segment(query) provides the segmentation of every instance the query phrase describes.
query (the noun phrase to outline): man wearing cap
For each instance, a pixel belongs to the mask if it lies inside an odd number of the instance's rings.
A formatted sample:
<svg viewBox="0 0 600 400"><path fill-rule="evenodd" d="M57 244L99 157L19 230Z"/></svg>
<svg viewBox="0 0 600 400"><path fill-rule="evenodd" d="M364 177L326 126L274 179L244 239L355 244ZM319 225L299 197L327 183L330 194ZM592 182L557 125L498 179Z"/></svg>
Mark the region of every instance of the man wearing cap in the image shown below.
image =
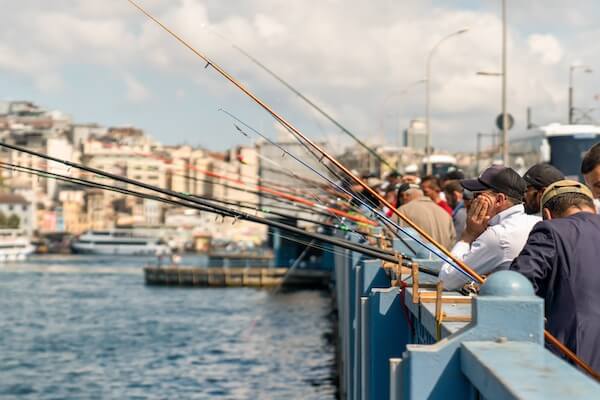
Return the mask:
<svg viewBox="0 0 600 400"><path fill-rule="evenodd" d="M594 198L599 199L600 197L600 143L596 143L585 153L581 166L581 172L587 185L593 191Z"/></svg>
<svg viewBox="0 0 600 400"><path fill-rule="evenodd" d="M513 169L501 166L492 166L484 171L477 179L461 180L461 185L466 189L474 193L474 199L467 215L466 227L452 251L454 255L480 274L487 274L503 269L507 269L522 249L532 228L541 218L525 214L522 202L527 183ZM456 290L473 280L449 263L445 263L442 267L439 275L439 279L447 290Z"/></svg>
<svg viewBox="0 0 600 400"><path fill-rule="evenodd" d="M575 181L563 180L550 185L543 194L541 204L544 221L537 224L532 231L523 250L513 262L510 268L523 274L531 281L537 294L545 300L546 327L553 335L596 371L600 373L600 247L597 242L600 237L600 216L596 214L592 192L584 185Z"/></svg>
<svg viewBox="0 0 600 400"><path fill-rule="evenodd" d="M524 198L524 206L526 214L542 216L540 206L541 197L545 189L551 184L564 179L564 176L561 171L550 165L545 163L540 163L533 166L523 175L523 179L527 182L527 187Z"/></svg>
<svg viewBox="0 0 600 400"><path fill-rule="evenodd" d="M429 197L425 196L419 186L415 184L402 184L398 190L398 203L403 205L398 208L398 211L407 217L439 243L446 247L450 247L455 242L456 236L451 216L432 201ZM396 216L396 222L403 223L398 221Z"/></svg>

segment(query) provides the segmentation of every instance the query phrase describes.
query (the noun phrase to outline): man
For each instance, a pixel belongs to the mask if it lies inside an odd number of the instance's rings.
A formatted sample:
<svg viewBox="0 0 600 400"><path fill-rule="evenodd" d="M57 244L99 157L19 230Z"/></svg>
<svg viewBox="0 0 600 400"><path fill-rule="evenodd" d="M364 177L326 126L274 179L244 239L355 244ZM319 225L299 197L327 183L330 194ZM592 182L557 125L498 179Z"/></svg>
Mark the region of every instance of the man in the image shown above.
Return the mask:
<svg viewBox="0 0 600 400"><path fill-rule="evenodd" d="M428 234L436 241L448 249L454 243L456 236L451 217L442 209L425 196L419 186L412 184L403 184L398 191L399 202L403 205L397 210L411 220Z"/></svg>
<svg viewBox="0 0 600 400"><path fill-rule="evenodd" d="M553 183L564 179L564 175L557 168L545 163L539 163L531 167L523 176L523 179L527 182L527 187L524 198L524 204L525 212L530 215L536 215L541 216L540 202L542 194L549 185Z"/></svg>
<svg viewBox="0 0 600 400"><path fill-rule="evenodd" d="M466 210L463 199L463 194L464 190L459 181L455 180L450 180L444 185L444 190L448 204L453 209L452 218L456 232L456 236L460 238L466 226L467 211Z"/></svg>
<svg viewBox="0 0 600 400"><path fill-rule="evenodd" d="M600 143L597 143L588 150L582 161L581 172L587 185L591 190L595 199L600 199Z"/></svg>
<svg viewBox="0 0 600 400"><path fill-rule="evenodd" d="M536 294L545 299L546 328L559 340L596 371L600 372L600 249L598 242L600 235L600 217L596 213L592 191L577 181L563 180L549 186L542 196L541 205L544 221L537 224L531 233L523 250L509 268L525 275L533 284Z"/></svg>
<svg viewBox="0 0 600 400"><path fill-rule="evenodd" d="M443 190L447 182L456 180L459 181L465 179L465 176L462 170L458 169L452 169L447 173L440 178L439 182L440 186ZM448 200L447 198L446 201Z"/></svg>
<svg viewBox="0 0 600 400"><path fill-rule="evenodd" d="M474 199L467 215L466 227L457 243L451 251L454 255L480 274L487 274L509 267L512 261L521 251L533 226L541 218L525 214L522 201L526 186L524 181L514 169L501 166L492 166L484 171L478 178L460 181L463 188L474 192ZM455 290L470 282L469 278L446 262L442 267L439 278L447 290Z"/></svg>
<svg viewBox="0 0 600 400"><path fill-rule="evenodd" d="M440 194L441 190L438 179L434 176L427 176L422 179L421 185L421 189L425 196L429 197L433 202L443 209L450 215L452 215L452 210L446 201L440 198Z"/></svg>

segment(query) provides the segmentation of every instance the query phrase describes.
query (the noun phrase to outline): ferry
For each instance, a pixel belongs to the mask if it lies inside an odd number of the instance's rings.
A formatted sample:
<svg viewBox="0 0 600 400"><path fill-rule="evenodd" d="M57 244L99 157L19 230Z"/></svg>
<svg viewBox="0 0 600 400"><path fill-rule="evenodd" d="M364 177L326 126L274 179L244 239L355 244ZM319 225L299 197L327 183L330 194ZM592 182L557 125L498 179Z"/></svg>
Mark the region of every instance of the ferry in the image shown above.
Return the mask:
<svg viewBox="0 0 600 400"><path fill-rule="evenodd" d="M0 262L15 261L20 261L25 260L28 256L34 252L34 247L22 231L11 229L0 229Z"/></svg>
<svg viewBox="0 0 600 400"><path fill-rule="evenodd" d="M71 249L73 253L82 254L112 255L165 255L170 253L170 248L163 240L153 237L139 235L130 230L109 230L105 231L89 231L82 234L75 239L71 244Z"/></svg>

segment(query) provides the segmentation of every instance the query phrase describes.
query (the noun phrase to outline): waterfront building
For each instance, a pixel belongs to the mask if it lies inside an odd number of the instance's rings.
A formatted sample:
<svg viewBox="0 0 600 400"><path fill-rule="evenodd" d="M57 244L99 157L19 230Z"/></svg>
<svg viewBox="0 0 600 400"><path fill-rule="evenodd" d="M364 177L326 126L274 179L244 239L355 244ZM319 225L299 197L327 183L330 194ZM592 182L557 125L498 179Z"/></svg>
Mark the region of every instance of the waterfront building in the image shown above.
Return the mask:
<svg viewBox="0 0 600 400"><path fill-rule="evenodd" d="M33 217L31 205L23 196L16 194L8 193L0 193L0 228L3 229L7 228L24 230L30 235L33 231Z"/></svg>
<svg viewBox="0 0 600 400"><path fill-rule="evenodd" d="M403 142L404 146L424 153L427 145L426 122L421 119L414 119L409 122L408 128L404 130L403 135Z"/></svg>

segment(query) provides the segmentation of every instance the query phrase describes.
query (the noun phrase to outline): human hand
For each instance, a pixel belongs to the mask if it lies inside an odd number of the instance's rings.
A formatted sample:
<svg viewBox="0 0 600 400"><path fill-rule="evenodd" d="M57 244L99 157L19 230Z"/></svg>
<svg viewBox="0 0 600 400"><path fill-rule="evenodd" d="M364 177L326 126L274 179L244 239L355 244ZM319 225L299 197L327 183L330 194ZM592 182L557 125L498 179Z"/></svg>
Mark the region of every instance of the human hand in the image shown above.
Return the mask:
<svg viewBox="0 0 600 400"><path fill-rule="evenodd" d="M471 243L481 235L487 228L491 216L490 216L494 201L492 196L486 193L483 193L473 200L473 202L467 214L466 227L462 235L461 240Z"/></svg>

